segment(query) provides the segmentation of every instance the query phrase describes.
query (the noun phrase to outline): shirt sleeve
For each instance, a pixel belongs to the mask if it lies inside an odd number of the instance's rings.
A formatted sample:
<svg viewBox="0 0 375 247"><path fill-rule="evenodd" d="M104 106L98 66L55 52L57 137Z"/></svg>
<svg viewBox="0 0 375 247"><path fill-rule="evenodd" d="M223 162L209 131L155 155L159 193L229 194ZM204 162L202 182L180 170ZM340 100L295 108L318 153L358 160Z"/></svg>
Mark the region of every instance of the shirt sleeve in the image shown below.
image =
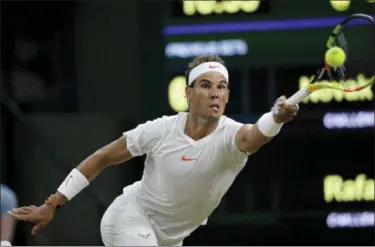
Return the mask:
<svg viewBox="0 0 375 247"><path fill-rule="evenodd" d="M158 146L162 139L164 135L165 129L165 125L168 117L162 117L151 121L148 121L142 124L140 124L135 128L123 133L124 136L126 136L127 143L127 147L133 157L141 156L150 152Z"/></svg>

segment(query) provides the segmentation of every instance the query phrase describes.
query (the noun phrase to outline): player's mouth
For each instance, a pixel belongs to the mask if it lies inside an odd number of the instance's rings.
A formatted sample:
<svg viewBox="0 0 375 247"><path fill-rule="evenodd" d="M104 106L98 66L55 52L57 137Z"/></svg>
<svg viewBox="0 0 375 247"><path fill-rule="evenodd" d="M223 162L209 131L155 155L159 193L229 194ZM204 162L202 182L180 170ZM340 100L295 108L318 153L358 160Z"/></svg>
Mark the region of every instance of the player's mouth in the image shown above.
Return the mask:
<svg viewBox="0 0 375 247"><path fill-rule="evenodd" d="M217 104L210 104L209 106L210 110L212 110L214 112L219 112L220 110L220 106Z"/></svg>

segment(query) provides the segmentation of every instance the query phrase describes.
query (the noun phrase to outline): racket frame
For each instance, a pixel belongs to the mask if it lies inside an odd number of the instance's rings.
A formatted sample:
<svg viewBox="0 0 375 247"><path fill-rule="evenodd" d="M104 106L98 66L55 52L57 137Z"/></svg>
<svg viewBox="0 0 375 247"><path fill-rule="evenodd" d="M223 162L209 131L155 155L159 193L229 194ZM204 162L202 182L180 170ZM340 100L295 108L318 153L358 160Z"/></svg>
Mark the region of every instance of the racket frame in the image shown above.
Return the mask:
<svg viewBox="0 0 375 247"><path fill-rule="evenodd" d="M352 92L359 91L373 84L375 80L375 74L361 86L357 88L353 89L347 89L343 87L340 83L336 83L331 73L330 68L326 63L325 65L320 67L315 75L308 85L302 88L286 100L286 103L291 104L298 104L309 95L314 92L318 90L325 89L331 89L343 91L348 92ZM360 18L363 19L367 19L371 23L375 23L374 19L370 16L365 14L358 13L349 16L335 26L330 37L329 38L326 45L326 50L332 48L337 35L339 34L347 22L351 21L352 19L356 19ZM331 82L315 82L320 80L326 72Z"/></svg>

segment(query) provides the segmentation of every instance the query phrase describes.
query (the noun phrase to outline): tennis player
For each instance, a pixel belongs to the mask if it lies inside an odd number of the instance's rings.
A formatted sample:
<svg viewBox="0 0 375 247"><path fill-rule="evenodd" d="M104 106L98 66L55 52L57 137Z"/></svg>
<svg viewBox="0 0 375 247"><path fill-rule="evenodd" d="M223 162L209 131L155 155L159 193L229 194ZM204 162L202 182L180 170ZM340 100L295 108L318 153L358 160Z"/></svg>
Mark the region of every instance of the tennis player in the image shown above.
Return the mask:
<svg viewBox="0 0 375 247"><path fill-rule="evenodd" d="M122 163L136 156L147 155L142 179L124 188L123 193L114 200L105 213L101 222L101 232L103 243L108 246L146 246L169 245L179 246L183 244L183 240L201 225L205 223L246 163L249 155L254 153L271 139L278 134L284 124L297 116L298 105L289 105L285 103L286 97L277 98L278 111L270 111L261 116L255 125L239 123L223 115L229 96L230 79L223 60L215 55L196 57L188 66L186 96L190 110L173 116L165 116L139 125L135 128L124 133L120 138L101 148L87 158L67 176L55 193L47 199L45 203L38 207L33 206L17 208L9 213L17 219L34 223L33 234L45 227L53 218L57 209L72 199L87 186L101 172L107 167Z"/></svg>

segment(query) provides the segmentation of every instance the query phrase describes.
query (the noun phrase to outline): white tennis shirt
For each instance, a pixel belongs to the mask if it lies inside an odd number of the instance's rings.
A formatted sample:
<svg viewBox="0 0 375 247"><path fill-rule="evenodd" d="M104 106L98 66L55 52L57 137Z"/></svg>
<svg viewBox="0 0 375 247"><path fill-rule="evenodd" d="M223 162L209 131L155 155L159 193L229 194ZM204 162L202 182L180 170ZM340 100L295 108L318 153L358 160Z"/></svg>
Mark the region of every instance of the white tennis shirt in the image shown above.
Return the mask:
<svg viewBox="0 0 375 247"><path fill-rule="evenodd" d="M127 146L133 157L147 154L143 176L141 181L127 187L123 190L134 189L139 204L145 212L163 232L172 238L186 237L200 225L205 224L206 220L219 204L221 199L233 182L235 178L245 165L249 154L239 151L235 143L235 134L243 124L222 115L216 130L209 135L197 141L192 139L184 133L188 113L183 112L173 116L165 116L139 125L134 129L124 133L127 138Z"/></svg>

